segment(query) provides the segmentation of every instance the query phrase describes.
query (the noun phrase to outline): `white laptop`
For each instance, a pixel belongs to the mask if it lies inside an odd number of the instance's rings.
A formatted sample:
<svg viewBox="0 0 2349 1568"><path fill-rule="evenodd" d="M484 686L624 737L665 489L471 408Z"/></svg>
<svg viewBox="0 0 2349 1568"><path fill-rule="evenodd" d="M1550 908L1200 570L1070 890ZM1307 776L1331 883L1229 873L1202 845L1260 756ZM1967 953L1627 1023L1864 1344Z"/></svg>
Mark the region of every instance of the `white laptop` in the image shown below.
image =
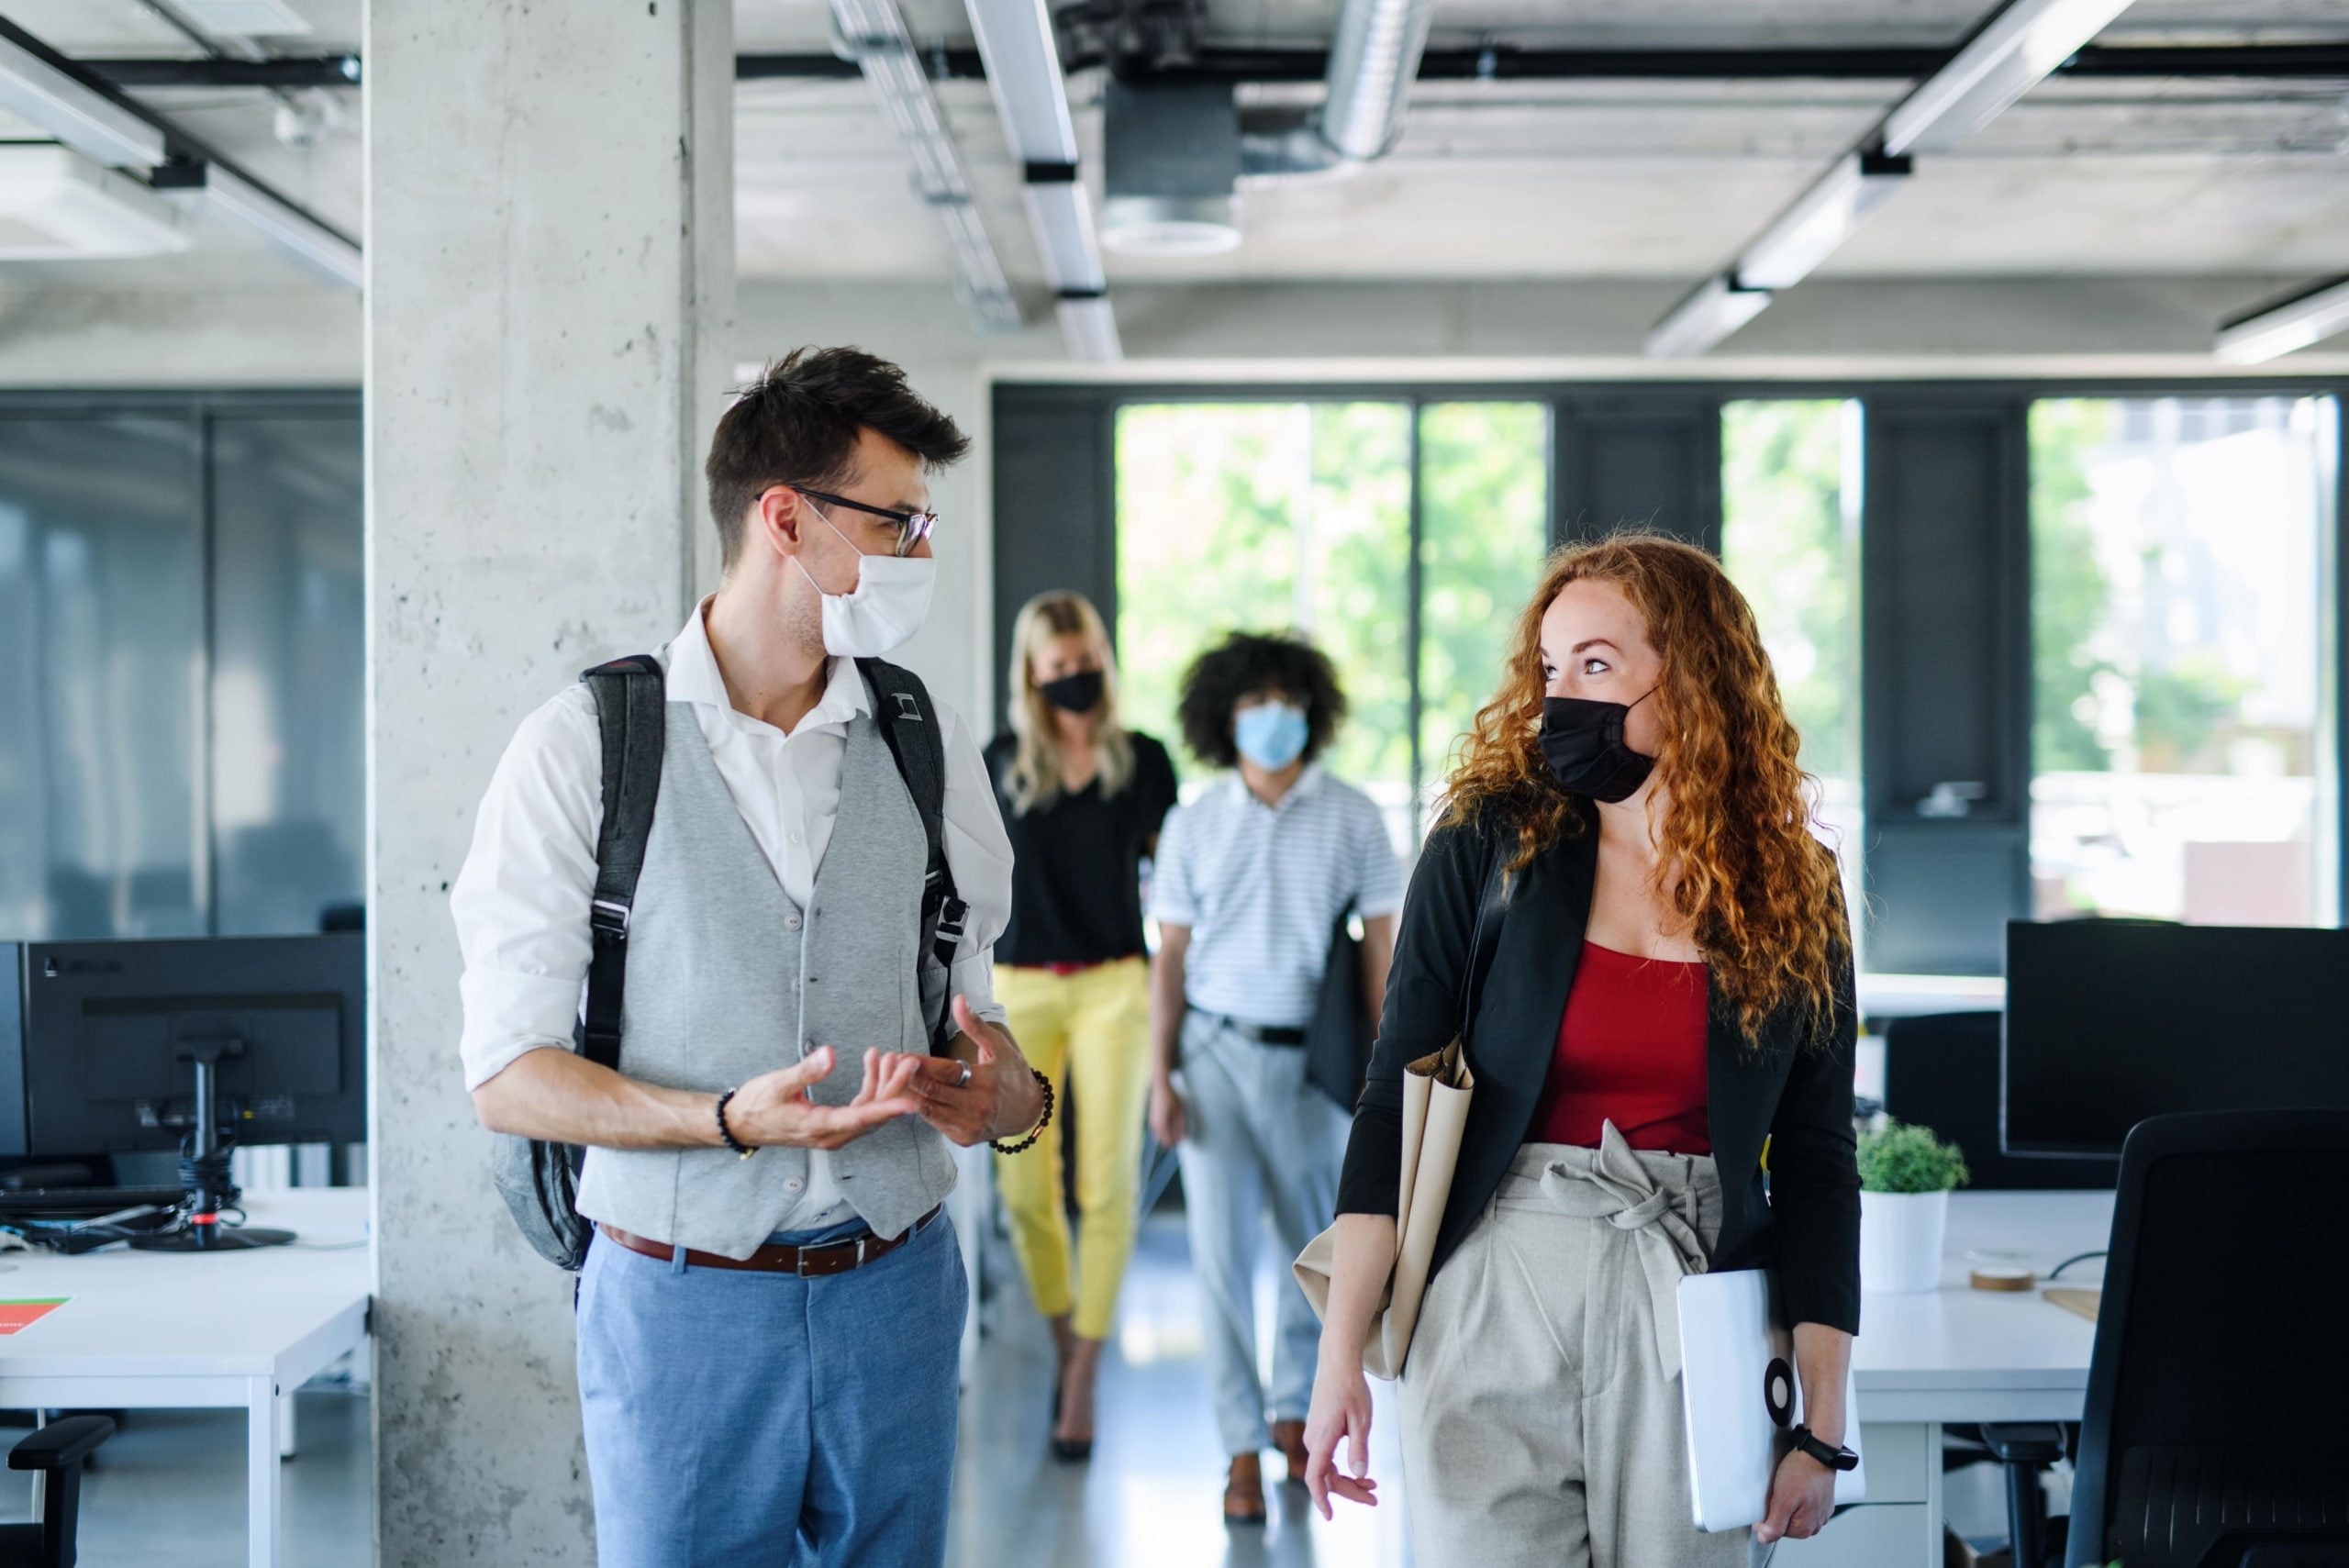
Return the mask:
<svg viewBox="0 0 2349 1568"><path fill-rule="evenodd" d="M1802 1423L1801 1393L1788 1329L1777 1309L1774 1273L1756 1270L1685 1275L1677 1284L1682 1382L1695 1524L1709 1532L1754 1525L1766 1516L1770 1483L1781 1458L1792 1449L1792 1429ZM1837 1507L1865 1500L1865 1454L1859 1467L1837 1475L1834 1495ZM1862 1452L1858 1422L1847 1420L1845 1443ZM1856 1412L1855 1384L1847 1382L1845 1409Z"/></svg>

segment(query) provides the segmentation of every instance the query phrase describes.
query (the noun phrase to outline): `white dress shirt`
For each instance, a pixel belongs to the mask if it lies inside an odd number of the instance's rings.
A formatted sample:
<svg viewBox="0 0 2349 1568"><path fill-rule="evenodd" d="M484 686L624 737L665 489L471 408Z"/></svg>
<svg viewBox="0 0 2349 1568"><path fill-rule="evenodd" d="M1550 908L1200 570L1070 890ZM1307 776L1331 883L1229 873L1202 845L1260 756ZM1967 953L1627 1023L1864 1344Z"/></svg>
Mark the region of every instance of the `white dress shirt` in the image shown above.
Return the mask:
<svg viewBox="0 0 2349 1568"><path fill-rule="evenodd" d="M472 848L450 896L463 960L462 1057L469 1092L529 1051L551 1046L571 1050L592 949L588 920L602 810L601 740L593 696L582 684L568 688L525 717L499 763L478 811ZM706 599L663 653L668 700L691 704L721 779L786 895L805 907L839 814L841 770L850 719L873 709L871 694L852 659L833 659L824 695L790 733L734 709L706 631ZM937 708L945 757L944 820L945 855L970 917L952 967L952 986L982 1017L1001 1026L1008 1017L992 994L992 948L1009 919L1012 852L980 749L957 714ZM808 1186L783 1229L828 1224L847 1216L825 1151L811 1151Z"/></svg>

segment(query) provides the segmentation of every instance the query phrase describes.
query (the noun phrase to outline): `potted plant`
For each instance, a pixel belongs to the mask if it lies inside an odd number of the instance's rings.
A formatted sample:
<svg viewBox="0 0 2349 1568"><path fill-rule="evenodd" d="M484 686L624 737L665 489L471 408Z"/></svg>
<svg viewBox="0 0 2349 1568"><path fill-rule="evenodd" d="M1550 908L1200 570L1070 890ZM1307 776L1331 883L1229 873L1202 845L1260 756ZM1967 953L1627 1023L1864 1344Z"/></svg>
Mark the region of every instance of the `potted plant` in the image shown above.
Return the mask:
<svg viewBox="0 0 2349 1568"><path fill-rule="evenodd" d="M1923 1127L1900 1123L1887 1117L1877 1128L1860 1136L1857 1151L1862 1211L1860 1247L1861 1281L1864 1291L1925 1293L1939 1287L1949 1190L1969 1180L1961 1151Z"/></svg>

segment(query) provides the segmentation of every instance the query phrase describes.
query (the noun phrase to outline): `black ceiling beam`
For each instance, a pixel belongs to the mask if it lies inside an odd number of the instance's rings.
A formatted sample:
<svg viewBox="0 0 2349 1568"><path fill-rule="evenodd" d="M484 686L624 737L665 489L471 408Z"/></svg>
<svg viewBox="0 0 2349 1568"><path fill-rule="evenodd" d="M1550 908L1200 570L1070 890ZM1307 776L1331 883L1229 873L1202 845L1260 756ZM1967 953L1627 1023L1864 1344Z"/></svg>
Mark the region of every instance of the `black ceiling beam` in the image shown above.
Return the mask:
<svg viewBox="0 0 2349 1568"><path fill-rule="evenodd" d="M262 88L285 90L352 87L361 84L361 61L356 53L322 56L284 57L255 61L224 58L158 59L86 59L77 62L83 70L118 89L184 88Z"/></svg>
<svg viewBox="0 0 2349 1568"><path fill-rule="evenodd" d="M1419 75L1420 81L1684 80L1917 80L1945 64L1948 51L1930 49L1542 50L1496 48L1426 50ZM2088 46L2060 68L2058 74L2104 78L2157 77L2349 80L2349 42L2235 46ZM361 84L360 56L344 53L250 61L228 59L125 59L80 61L81 69L115 88L345 88ZM1117 68L1128 79L1163 83L1318 82L1327 71L1323 50L1207 49L1189 61L1157 64L1133 61ZM828 52L746 53L736 57L737 79L851 79L861 74L857 63ZM924 51L923 60L933 78L984 80L984 65L975 48ZM1071 61L1073 68L1102 64L1094 60Z"/></svg>
<svg viewBox="0 0 2349 1568"><path fill-rule="evenodd" d="M1425 50L1419 81L1621 79L1626 80L1918 80L1948 62L1949 50L1930 49L1531 50L1498 48ZM2349 42L2244 46L2088 46L2060 68L2057 74L2118 78L2165 77L2349 80ZM1130 61L1114 67L1127 80L1163 83L1268 83L1319 81L1327 72L1327 52L1311 50L1244 50L1205 48L1186 62ZM855 63L827 53L767 53L738 56L738 79L847 78L859 74ZM985 71L975 50L950 50L923 55L934 78L982 79ZM1106 63L1098 59L1069 61L1071 70Z"/></svg>

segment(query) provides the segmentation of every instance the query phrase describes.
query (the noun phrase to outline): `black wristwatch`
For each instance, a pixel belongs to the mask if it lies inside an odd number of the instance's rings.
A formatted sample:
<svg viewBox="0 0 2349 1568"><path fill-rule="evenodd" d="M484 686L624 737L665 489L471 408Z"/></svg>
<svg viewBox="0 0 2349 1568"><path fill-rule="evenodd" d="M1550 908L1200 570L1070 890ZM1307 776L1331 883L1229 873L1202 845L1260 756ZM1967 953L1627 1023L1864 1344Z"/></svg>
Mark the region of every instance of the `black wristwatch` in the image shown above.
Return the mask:
<svg viewBox="0 0 2349 1568"><path fill-rule="evenodd" d="M1799 1425L1793 1429L1792 1437L1795 1447L1831 1471L1849 1472L1857 1468L1861 1458L1848 1447L1831 1446L1814 1435L1807 1425Z"/></svg>

